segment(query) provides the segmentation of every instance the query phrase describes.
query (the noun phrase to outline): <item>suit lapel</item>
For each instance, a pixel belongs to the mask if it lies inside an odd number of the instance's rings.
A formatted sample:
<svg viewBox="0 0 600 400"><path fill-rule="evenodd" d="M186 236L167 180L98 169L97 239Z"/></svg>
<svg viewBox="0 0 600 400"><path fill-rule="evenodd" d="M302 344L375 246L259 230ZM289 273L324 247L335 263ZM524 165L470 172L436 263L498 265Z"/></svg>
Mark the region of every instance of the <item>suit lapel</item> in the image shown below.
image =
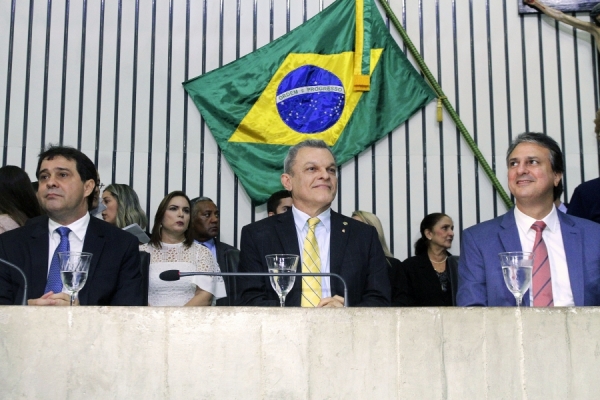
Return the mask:
<svg viewBox="0 0 600 400"><path fill-rule="evenodd" d="M341 275L344 256L348 240L350 225L344 225L344 216L331 210L331 221L330 244L329 258L330 260L330 272ZM330 283L332 290L332 295L339 293L343 295L343 287L339 279L330 279Z"/></svg>
<svg viewBox="0 0 600 400"><path fill-rule="evenodd" d="M302 272L302 256L300 253L293 212L290 210L282 214L280 214L276 217L275 226L275 230L277 237L272 239L276 240L279 239L282 249L285 254L292 254L299 255L299 259L296 271L298 272ZM297 278L292 289L286 298L286 305L291 306L300 306L301 302L302 280L303 279ZM267 287L269 287L271 283L266 283Z"/></svg>
<svg viewBox="0 0 600 400"><path fill-rule="evenodd" d="M522 251L521 243L519 234L514 215L514 209L512 209L504 215L502 221L500 225L503 229L499 233L499 237L502 244L505 252Z"/></svg>
<svg viewBox="0 0 600 400"><path fill-rule="evenodd" d="M584 269L582 232L575 225L570 217L558 211L564 250L567 262L568 271L573 298L575 306L584 306L584 278L583 273Z"/></svg>
<svg viewBox="0 0 600 400"><path fill-rule="evenodd" d="M299 249L298 241L295 224L292 211L289 211L278 215L275 228L283 249L286 254L297 254L301 256ZM300 270L302 266L298 265L298 270Z"/></svg>
<svg viewBox="0 0 600 400"><path fill-rule="evenodd" d="M83 288L79 294L79 297L81 304L87 304L88 290L91 282L97 269L98 263L105 243L104 230L102 229L101 222L95 218L91 216L86 232L83 247L83 252L88 252L93 254L88 274L87 285Z"/></svg>
<svg viewBox="0 0 600 400"><path fill-rule="evenodd" d="M520 236L514 214L514 208L502 216L501 229L499 233L499 237L503 247L504 252L522 251ZM530 303L529 289L523 296L523 305L528 306ZM500 265L500 260L496 257L498 261L498 265ZM504 282L500 283L504 285Z"/></svg>
<svg viewBox="0 0 600 400"><path fill-rule="evenodd" d="M31 279L28 298L40 298L44 293L47 281L50 260L48 259L49 245L48 218L41 218L39 222L35 224L32 230L30 246L29 250L30 252L29 256L31 260Z"/></svg>

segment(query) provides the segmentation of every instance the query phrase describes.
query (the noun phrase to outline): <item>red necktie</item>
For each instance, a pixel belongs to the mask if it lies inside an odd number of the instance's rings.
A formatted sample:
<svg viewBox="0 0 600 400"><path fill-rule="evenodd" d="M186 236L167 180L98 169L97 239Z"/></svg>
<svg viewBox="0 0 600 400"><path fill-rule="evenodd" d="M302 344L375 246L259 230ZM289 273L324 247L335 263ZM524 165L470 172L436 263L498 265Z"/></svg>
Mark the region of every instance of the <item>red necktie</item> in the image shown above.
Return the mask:
<svg viewBox="0 0 600 400"><path fill-rule="evenodd" d="M547 248L542 236L542 231L545 229L546 225L543 221L537 221L532 225L532 229L536 231L536 235L533 249L534 259L532 285L533 295L533 301L534 307L546 307L553 306L553 299L551 275Z"/></svg>

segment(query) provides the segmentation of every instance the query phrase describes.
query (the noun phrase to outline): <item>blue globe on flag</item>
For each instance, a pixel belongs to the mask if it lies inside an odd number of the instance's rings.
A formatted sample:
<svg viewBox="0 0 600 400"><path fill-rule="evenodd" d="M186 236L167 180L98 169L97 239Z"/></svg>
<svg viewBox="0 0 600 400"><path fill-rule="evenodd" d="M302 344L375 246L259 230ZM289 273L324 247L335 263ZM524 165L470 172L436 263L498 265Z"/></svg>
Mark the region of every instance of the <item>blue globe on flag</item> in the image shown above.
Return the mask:
<svg viewBox="0 0 600 400"><path fill-rule="evenodd" d="M341 81L336 75L325 69L312 65L305 65L294 70L286 75L279 84L276 95L276 104L279 115L283 122L292 129L300 133L311 134L323 132L335 124L341 116L345 105L345 92Z"/></svg>

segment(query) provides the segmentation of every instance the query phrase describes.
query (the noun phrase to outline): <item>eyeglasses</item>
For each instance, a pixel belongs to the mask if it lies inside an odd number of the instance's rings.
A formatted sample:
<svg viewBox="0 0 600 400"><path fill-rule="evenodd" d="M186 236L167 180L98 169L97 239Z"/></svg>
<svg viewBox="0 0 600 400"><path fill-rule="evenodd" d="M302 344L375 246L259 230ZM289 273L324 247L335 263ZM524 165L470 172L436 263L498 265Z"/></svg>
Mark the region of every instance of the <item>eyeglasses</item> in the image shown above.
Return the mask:
<svg viewBox="0 0 600 400"><path fill-rule="evenodd" d="M100 183L98 186L101 191L105 186L103 183Z"/></svg>

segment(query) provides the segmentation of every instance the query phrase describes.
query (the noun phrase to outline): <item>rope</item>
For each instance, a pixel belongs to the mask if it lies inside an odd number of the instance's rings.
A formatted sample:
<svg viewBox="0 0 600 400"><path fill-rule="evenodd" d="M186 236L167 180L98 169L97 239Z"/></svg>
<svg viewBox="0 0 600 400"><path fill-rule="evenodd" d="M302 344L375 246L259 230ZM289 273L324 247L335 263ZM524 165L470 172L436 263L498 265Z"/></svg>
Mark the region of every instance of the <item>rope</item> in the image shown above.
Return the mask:
<svg viewBox="0 0 600 400"><path fill-rule="evenodd" d="M438 97L438 121L440 121L441 108L440 103L442 103L455 123L462 136L470 148L494 187L502 199L507 208L512 208L513 204L510 198L501 185L492 169L487 162L450 102L427 66L390 7L385 0L379 0L387 15L400 34L405 44L417 63L428 82Z"/></svg>

